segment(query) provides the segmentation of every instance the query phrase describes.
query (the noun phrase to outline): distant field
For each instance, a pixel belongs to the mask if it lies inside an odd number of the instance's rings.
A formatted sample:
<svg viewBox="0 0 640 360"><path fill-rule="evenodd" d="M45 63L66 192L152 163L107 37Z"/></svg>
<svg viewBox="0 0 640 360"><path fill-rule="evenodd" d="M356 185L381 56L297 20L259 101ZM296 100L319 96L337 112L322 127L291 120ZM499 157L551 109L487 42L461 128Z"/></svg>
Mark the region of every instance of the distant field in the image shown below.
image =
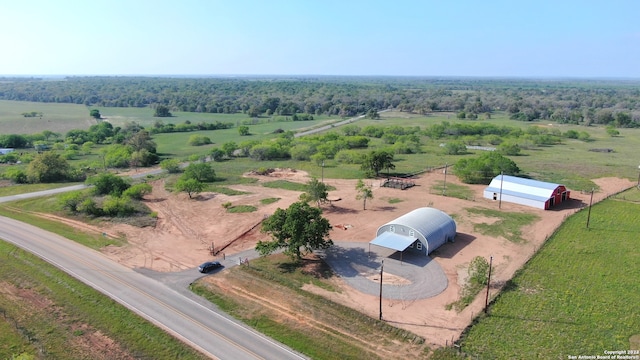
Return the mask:
<svg viewBox="0 0 640 360"><path fill-rule="evenodd" d="M563 134L569 130L585 131L590 134L592 141L587 142L571 139L564 139L561 145L542 147L522 151L522 155L510 157L526 174L540 180L566 184L574 190L589 190L595 185L588 180L603 177L616 177L637 179L640 160L637 155L637 151L640 147L640 129L618 129L621 136L613 137L609 136L603 127L590 127L541 122L526 122L510 120L504 113L495 113L490 120L459 120L451 113L435 113L429 116L421 116L397 112L381 113L383 121L363 119L357 123L359 126L387 124L402 126L417 126L424 127L446 121L452 123L477 123L484 122L498 125L525 129L532 126L538 126L551 129L558 128ZM435 140L425 139L423 149L426 154L416 155L397 155L407 162L414 162L411 157L417 157L430 164L454 163L463 156L444 155L438 144L448 141L445 139ZM595 148L614 150L608 153L588 151ZM477 156L481 151L475 150L464 156Z"/></svg>
<svg viewBox="0 0 640 360"><path fill-rule="evenodd" d="M597 204L592 209L589 229L586 228L587 210L569 218L530 261L507 285L490 309L490 315L479 320L462 338L462 350L475 358L488 359L528 358L565 359L570 355L604 355L605 350L630 350L629 338L640 333L640 303L638 299L638 280L640 276L640 258L637 236L640 231L640 203L611 199ZM617 199L639 199L637 188L618 195Z"/></svg>
<svg viewBox="0 0 640 360"><path fill-rule="evenodd" d="M135 122L146 127L151 126L157 121L178 124L187 121L194 123L204 122L209 123L217 121L222 122L230 122L236 125L242 122L252 120L245 114L222 114L200 113L172 112L173 117L167 118L161 118L153 117L154 110L148 107L140 108L90 107L83 105L59 103L43 103L0 100L0 133L7 134L28 134L39 133L44 130L48 130L63 134L72 129L87 129L97 121L89 116L90 109L98 109L103 117L115 126L121 126L128 122ZM287 122L281 124L290 124L288 128L299 128L312 126L330 119L335 120L340 119L336 117L331 118L327 116L314 116L317 120L301 122ZM25 118L22 113L38 112L43 114L42 118L38 117L30 118ZM258 118L260 122L269 120L267 118Z"/></svg>
<svg viewBox="0 0 640 360"><path fill-rule="evenodd" d="M63 134L72 129L86 129L96 122L89 115L90 109L84 105L49 103L43 103L12 101L0 100L0 133L5 134L30 134L37 133L47 130ZM43 114L42 118L38 117L25 118L21 113L40 112Z"/></svg>
<svg viewBox="0 0 640 360"><path fill-rule="evenodd" d="M542 122L526 122L510 120L505 113L496 112L489 120L460 120L452 113L435 113L425 116L393 111L381 113L381 120L361 119L353 124L362 127L369 125L387 126L394 125L405 127L416 126L423 128L446 121L452 123L487 123L503 126L527 129L533 126L559 130L563 133L569 130L589 132L592 141L587 142L566 138L560 145L524 149L521 156L511 157L526 175L541 180L565 184L573 190L589 190L596 186L589 179L605 177L637 178L639 161L637 157L637 150L640 146L640 129L619 129L620 136L610 137L602 127L590 127ZM240 136L236 127L230 129L153 135L161 156L185 159L192 154L205 155L213 148L230 141L238 143L249 140L260 141L277 136L273 130L296 130L315 127L340 120L336 117L321 116L312 121L288 122L277 122L267 118L258 118L257 124L249 125L251 136ZM0 133L37 133L47 129L55 132L64 133L70 129L87 128L96 122L88 116L91 109L83 105L38 103L10 101L0 101ZM172 118L154 118L152 108L106 108L98 107L102 115L117 127L129 122L136 122L144 126L150 126L159 120L165 123L204 122L232 122L234 126L253 121L245 114L219 114L175 112ZM422 154L396 154L395 169L390 175L414 173L426 168L453 164L461 158L477 156L482 151L474 150L465 155L445 155L440 144L451 140L422 137ZM320 179L322 168L313 162L285 161L254 162L249 159L236 159L215 164L216 172L232 178L239 176L245 171L261 167L290 167L308 171ZM330 159L325 162L324 174L329 178L359 178L363 176L358 165L340 164ZM189 137L195 134L208 136L214 144L198 147L187 145ZM369 148L357 151L367 152L374 148L388 146L379 139L373 139ZM20 113L33 111L42 112L43 118L24 118ZM84 164L97 160L95 149L94 154L77 160ZM588 150L595 149L612 149L612 152L594 152ZM340 127L329 131L340 131Z"/></svg>

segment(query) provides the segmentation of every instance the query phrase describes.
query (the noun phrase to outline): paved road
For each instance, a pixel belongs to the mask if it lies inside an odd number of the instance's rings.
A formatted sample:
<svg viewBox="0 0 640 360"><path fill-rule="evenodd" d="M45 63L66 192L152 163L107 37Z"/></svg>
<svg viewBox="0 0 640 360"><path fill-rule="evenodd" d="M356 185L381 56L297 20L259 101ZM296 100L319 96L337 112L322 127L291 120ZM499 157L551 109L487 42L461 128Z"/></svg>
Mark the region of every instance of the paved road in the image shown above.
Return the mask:
<svg viewBox="0 0 640 360"><path fill-rule="evenodd" d="M349 124L364 118L367 115L361 115L356 117L355 117L344 120L333 124L324 126L310 130L294 134L294 138L310 135L344 125ZM380 113L390 111L390 110L386 109L379 112Z"/></svg>
<svg viewBox="0 0 640 360"><path fill-rule="evenodd" d="M222 359L305 359L305 357L266 337L216 311L214 306L204 301L196 301L194 296L187 296L156 280L134 271L108 259L101 254L60 236L12 219L0 217L0 238L5 240L33 253L120 303L210 357Z"/></svg>

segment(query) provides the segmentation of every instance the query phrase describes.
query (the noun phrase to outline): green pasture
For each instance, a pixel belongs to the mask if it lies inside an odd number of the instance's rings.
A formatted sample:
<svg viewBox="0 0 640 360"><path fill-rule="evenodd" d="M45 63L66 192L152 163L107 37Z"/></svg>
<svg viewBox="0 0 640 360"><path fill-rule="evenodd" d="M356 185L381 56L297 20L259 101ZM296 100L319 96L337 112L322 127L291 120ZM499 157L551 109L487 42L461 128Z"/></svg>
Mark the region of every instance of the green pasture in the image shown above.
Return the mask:
<svg viewBox="0 0 640 360"><path fill-rule="evenodd" d="M285 116L265 117L254 119L245 114L218 114L206 113L172 112L173 117L163 118L153 117L154 110L148 107L136 108L87 106L76 104L28 102L18 101L0 100L0 134L33 134L48 130L62 134L74 129L87 129L92 125L96 124L96 120L89 116L90 110L98 109L104 119L116 126L122 126L127 123L137 123L145 127L153 126L158 120L164 123L180 124L189 121L194 124L203 122L208 123L218 122L227 123L232 123L236 126L243 124L250 125L254 123L289 124L280 126L285 130L313 127L326 122L339 121L339 117L314 116L315 120L293 122L275 121ZM25 118L21 113L42 112L42 117ZM273 126L274 131L279 126Z"/></svg>
<svg viewBox="0 0 640 360"><path fill-rule="evenodd" d="M86 129L97 122L89 116L90 108L83 105L69 104L27 102L0 100L0 134L29 134L40 133L45 130L49 130L57 133L64 134L68 131L74 129ZM43 113L42 118L38 117L25 118L22 113L29 113L33 111Z"/></svg>
<svg viewBox="0 0 640 360"><path fill-rule="evenodd" d="M584 131L590 134L592 140L587 142L575 139L564 139L560 145L537 147L530 149L523 149L522 155L510 157L525 174L535 179L565 184L574 190L589 190L597 186L589 180L604 177L616 177L636 179L638 175L640 160L636 150L640 147L640 129L618 129L621 135L614 137L607 135L605 127L571 125L542 122L526 122L509 120L507 114L498 112L488 120L459 120L451 113L436 113L426 116L416 115L398 112L381 113L382 120L374 120L364 119L357 122L357 126L378 125L418 126L422 128L445 121L452 123L485 123L503 126L526 129L533 126L551 129L558 128L563 134L569 130ZM424 164L436 164L440 166L446 163L453 164L462 157L474 157L480 154L481 150L471 150L467 155L445 155L439 144L450 140L423 138L423 154L397 156L408 163L420 161L412 158L424 159ZM589 149L612 149L612 152L594 152Z"/></svg>
<svg viewBox="0 0 640 360"><path fill-rule="evenodd" d="M10 284L19 289L29 289L45 299L39 303L32 300L18 301L10 293L0 292L0 359L11 359L19 354L30 355L37 359L43 358L60 359L86 359L88 355L82 349L82 338L85 333L98 332L112 339L134 358L157 359L202 359L206 358L158 327L143 319L126 308L35 256L4 241L0 241L0 283Z"/></svg>
<svg viewBox="0 0 640 360"><path fill-rule="evenodd" d="M452 113L435 113L427 115L419 115L400 112L383 112L380 120L362 119L352 124L362 127L369 125L389 126L394 125L405 127L418 126L422 128L445 121L452 123L484 123L526 129L532 127L544 127L550 129L558 129L563 133L569 130L586 131L591 135L591 142L565 138L560 145L523 148L522 155L511 157L526 175L536 179L564 184L574 191L587 190L597 187L590 179L605 177L637 178L640 160L635 152L640 146L640 129L618 129L621 135L614 137L609 136L603 127L590 127L540 122L526 122L510 120L505 112L496 112L491 119L460 120ZM179 124L188 120L193 123L218 121L249 125L251 136L240 136L236 127L230 129L164 134L156 134L153 138L162 157L175 157L183 160L192 155L206 155L214 148L231 141L239 144L248 140L262 141L276 137L275 130L298 130L307 129L341 120L337 117L321 116L312 121L291 122L274 121L276 117L251 119L246 114L220 114L175 112L172 118L154 118L152 108L104 108L98 107L102 115L118 127L128 122L137 122L144 126L150 126L157 121ZM48 130L64 133L70 129L87 128L96 122L88 116L90 108L83 105L0 101L0 130L4 133L36 133ZM451 140L422 137L422 154L397 154L395 158L395 168L389 175L403 175L446 164L453 164L461 158L478 156L482 151L473 149L464 155L446 155L440 144ZM317 163L296 161L253 161L249 159L235 159L214 164L222 172L236 177L249 170L264 167L289 167L307 171L317 178L322 178L322 169ZM360 178L364 176L358 165L340 164L330 159L325 161L324 174L327 178ZM189 137L194 134L208 136L214 144L202 146L191 146L187 144ZM98 161L97 146L92 155L80 156L75 162L82 164ZM379 139L373 139L369 148L358 151L365 152L388 146ZM24 118L20 113L33 111L43 112L43 118ZM594 152L589 149L611 149L613 152ZM341 132L340 128L333 128L329 131Z"/></svg>
<svg viewBox="0 0 640 360"><path fill-rule="evenodd" d="M485 359L530 358L565 359L570 355L604 355L605 350L630 350L629 338L640 333L640 303L638 299L640 272L640 254L637 237L640 232L640 203L618 200L625 197L638 199L638 189L631 189L614 199L606 200L592 207L589 229L586 225L588 213L587 208L569 218L514 278L507 283L504 290L490 307L489 315L481 318L464 334L461 343L463 351L474 358Z"/></svg>

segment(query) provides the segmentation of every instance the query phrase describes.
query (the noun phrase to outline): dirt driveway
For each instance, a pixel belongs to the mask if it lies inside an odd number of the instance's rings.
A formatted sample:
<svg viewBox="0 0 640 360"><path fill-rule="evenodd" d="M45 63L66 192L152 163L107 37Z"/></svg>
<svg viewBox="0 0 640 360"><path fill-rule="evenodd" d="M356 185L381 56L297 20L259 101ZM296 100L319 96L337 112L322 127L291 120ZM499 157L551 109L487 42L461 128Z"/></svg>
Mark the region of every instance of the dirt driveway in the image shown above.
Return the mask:
<svg viewBox="0 0 640 360"><path fill-rule="evenodd" d="M501 211L534 213L540 218L536 223L521 230L525 243L515 244L503 238L494 238L473 232L474 224L491 223L494 219L470 215L464 209L477 207L497 209L497 203L482 198L483 185L465 185L474 190L475 199L463 200L432 193L432 185L444 179L441 172L425 173L416 180L416 186L406 190L382 188L378 181L365 181L373 186L374 199L367 202L367 209L363 211L363 202L355 199L356 180L325 179L326 183L336 188L328 197L340 200L331 205L323 205L324 215L332 224L331 238L341 242L365 244L373 239L379 226L419 207L431 206L451 215L456 219L458 235L455 242L443 245L432 258L442 268L447 280L446 288L434 296L426 299L383 299L385 320L425 337L430 344L442 345L458 337L474 316L482 310L484 299L482 295L460 313L445 309L446 305L458 299L469 262L476 256L493 257L494 272L492 278L498 285L510 279L513 275L553 232L567 216L589 203L589 194L572 193L570 205L551 212L503 202ZM166 192L162 179L153 183L153 193L144 200L152 210L159 214L156 228L139 228L118 224L95 230L115 236L125 234L130 244L120 248L106 248L103 253L117 261L133 268L142 267L157 271L180 271L192 268L204 261L229 255L252 248L258 240L266 237L258 231L261 221L278 207L283 208L298 200L299 192L268 188L259 186L261 182L279 179L302 182L310 180L305 172L282 169L267 176L257 176L259 184L229 186L237 190L247 191L245 195L229 196L205 192L196 200L189 200L186 194L174 194ZM378 296L356 290L342 279L337 279L344 290L340 293L330 293L318 288L308 287L312 291L376 317L378 313ZM635 185L627 179L608 178L595 180L602 190L593 196L596 201ZM240 214L227 213L221 205L227 202L237 205L252 205L258 208L257 212ZM259 200L278 197L277 202L264 206ZM447 182L460 184L454 176L448 175ZM209 250L212 244L219 253L211 257ZM394 281L404 282L412 280L396 277Z"/></svg>

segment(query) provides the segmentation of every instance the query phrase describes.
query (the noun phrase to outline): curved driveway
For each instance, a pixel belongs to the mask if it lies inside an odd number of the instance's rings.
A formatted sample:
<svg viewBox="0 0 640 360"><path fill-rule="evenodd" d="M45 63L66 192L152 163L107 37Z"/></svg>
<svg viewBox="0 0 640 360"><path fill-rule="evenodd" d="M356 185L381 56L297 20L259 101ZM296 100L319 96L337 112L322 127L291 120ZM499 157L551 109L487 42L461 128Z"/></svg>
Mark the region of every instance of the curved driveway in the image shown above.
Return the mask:
<svg viewBox="0 0 640 360"><path fill-rule="evenodd" d="M400 259L400 253L393 250L371 245L371 253L368 244L344 242L336 242L333 247L323 251L325 260L337 274L353 287L362 292L373 295L378 295L380 290L379 282L370 280L371 276L379 274L381 265L384 259L383 280L385 274L392 274L409 281L409 284L383 284L383 298L403 300L414 300L432 297L439 294L446 289L448 282L445 273L437 262L426 256L405 252Z"/></svg>

